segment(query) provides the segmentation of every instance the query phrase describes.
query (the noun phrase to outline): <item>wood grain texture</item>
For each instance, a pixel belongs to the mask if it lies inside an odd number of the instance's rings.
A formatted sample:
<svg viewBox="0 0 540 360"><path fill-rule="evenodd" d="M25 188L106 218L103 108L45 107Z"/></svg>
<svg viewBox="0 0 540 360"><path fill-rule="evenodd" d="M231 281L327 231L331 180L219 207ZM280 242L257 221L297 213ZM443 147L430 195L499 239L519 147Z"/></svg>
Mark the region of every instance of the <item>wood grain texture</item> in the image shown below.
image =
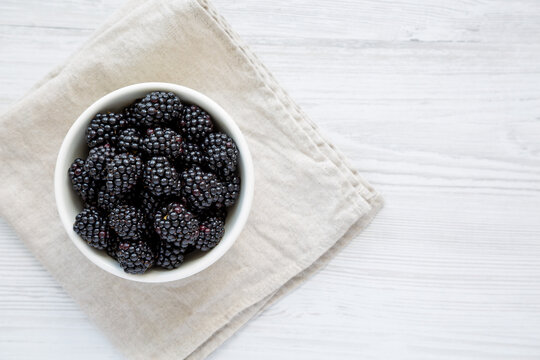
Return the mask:
<svg viewBox="0 0 540 360"><path fill-rule="evenodd" d="M246 1L214 0L216 6L310 116L386 198L387 206L366 231L305 285L260 315L210 357L219 359L540 359L540 2L533 0L503 1L352 0ZM6 223L0 223L0 359L54 358L59 359L118 359L122 357L107 341L18 240ZM43 76L75 51L101 22L121 4L121 0L98 1L82 0L1 0L0 5L0 110L7 108Z"/></svg>

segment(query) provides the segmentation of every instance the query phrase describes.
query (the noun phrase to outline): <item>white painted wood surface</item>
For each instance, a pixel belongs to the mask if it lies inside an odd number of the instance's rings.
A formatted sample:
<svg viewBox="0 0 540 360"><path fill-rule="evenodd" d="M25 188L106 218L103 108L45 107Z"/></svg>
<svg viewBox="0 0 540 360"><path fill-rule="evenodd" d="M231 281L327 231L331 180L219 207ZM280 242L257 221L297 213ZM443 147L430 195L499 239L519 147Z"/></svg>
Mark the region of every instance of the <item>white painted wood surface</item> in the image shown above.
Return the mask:
<svg viewBox="0 0 540 360"><path fill-rule="evenodd" d="M536 0L472 0L444 1L416 0L313 0L235 1L217 0L216 6L318 125L385 196L387 204L370 228L309 282L259 316L210 357L218 359L540 359L540 2ZM4 221L0 223L0 359L121 359L120 355L22 245ZM0 111L7 108L53 67L79 47L94 29L120 4L122 0L0 0Z"/></svg>

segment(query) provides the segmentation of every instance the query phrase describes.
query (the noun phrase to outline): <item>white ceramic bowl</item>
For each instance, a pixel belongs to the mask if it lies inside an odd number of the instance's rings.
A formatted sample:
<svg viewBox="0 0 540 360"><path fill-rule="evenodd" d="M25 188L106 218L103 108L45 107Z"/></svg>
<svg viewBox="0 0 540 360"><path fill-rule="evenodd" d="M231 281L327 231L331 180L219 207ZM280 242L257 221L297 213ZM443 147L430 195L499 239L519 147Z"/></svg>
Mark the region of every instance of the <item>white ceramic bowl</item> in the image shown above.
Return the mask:
<svg viewBox="0 0 540 360"><path fill-rule="evenodd" d="M206 96L190 88L168 83L149 82L137 84L125 87L112 92L99 99L83 112L74 123L65 137L59 152L56 165L54 182L56 203L61 220L67 233L75 245L90 261L109 273L125 279L142 282L157 283L177 280L188 277L202 271L220 259L232 246L242 229L248 217L253 197L254 175L252 160L247 144L237 125L222 107ZM73 224L76 216L82 209L82 204L79 198L72 188L68 174L68 170L72 162L78 157L86 157L88 150L85 140L85 131L88 124L96 113L110 111L118 111L135 100L152 91L169 91L178 95L184 102L199 105L210 114L218 128L229 135L235 141L239 151L239 159L238 168L242 183L239 198L235 206L229 209L225 227L225 233L220 243L209 252L193 254L178 268L173 270L165 270L157 268L153 268L141 275L126 274L114 259L108 256L105 251L100 251L90 247L73 230Z"/></svg>

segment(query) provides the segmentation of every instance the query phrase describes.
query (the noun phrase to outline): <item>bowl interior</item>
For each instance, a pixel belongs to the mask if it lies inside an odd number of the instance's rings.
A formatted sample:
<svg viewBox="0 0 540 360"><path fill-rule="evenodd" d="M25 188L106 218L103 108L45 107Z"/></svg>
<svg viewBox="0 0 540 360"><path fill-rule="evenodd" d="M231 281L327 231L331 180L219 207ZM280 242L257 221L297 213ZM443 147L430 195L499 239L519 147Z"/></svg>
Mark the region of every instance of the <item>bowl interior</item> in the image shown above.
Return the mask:
<svg viewBox="0 0 540 360"><path fill-rule="evenodd" d="M215 262L231 247L246 221L250 208L253 190L253 173L250 154L246 142L237 126L226 112L217 104L206 96L191 89L174 84L160 83L144 83L129 86L110 93L97 101L86 110L76 121L70 129L64 140L59 154L55 171L55 192L58 210L64 226L68 234L80 251L94 263L103 269L117 276L127 279L143 282L165 282L185 278L201 271ZM89 246L73 231L72 227L76 216L82 209L82 202L71 186L68 170L72 162L78 157L86 158L88 150L85 140L85 132L87 125L96 113L106 111L119 111L137 99L152 91L171 91L178 95L183 102L199 105L209 113L218 129L228 134L236 143L239 150L239 157L238 168L241 179L241 189L238 200L234 206L228 209L228 214L225 225L225 232L221 241L215 248L208 252L196 252L188 255L185 261L179 268L172 270L166 270L156 267L141 275L134 275L125 273L116 261L107 255L105 251L100 251Z"/></svg>

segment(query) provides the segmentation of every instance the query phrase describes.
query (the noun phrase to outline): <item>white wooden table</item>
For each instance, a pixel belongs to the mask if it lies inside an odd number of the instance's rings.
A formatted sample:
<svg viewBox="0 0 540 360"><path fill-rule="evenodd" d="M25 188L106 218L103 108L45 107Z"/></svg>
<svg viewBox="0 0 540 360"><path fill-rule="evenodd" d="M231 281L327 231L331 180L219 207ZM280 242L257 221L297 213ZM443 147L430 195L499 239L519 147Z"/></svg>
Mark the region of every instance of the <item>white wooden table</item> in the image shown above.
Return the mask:
<svg viewBox="0 0 540 360"><path fill-rule="evenodd" d="M368 229L309 282L258 317L211 356L215 359L540 359L540 0L467 0L445 1L417 0L310 0L236 1L218 0L216 6L320 127L384 195L387 205ZM121 359L117 351L28 252L5 222L0 222L0 359ZM75 51L101 22L121 4L121 0L0 0L0 110L6 109L48 71Z"/></svg>

